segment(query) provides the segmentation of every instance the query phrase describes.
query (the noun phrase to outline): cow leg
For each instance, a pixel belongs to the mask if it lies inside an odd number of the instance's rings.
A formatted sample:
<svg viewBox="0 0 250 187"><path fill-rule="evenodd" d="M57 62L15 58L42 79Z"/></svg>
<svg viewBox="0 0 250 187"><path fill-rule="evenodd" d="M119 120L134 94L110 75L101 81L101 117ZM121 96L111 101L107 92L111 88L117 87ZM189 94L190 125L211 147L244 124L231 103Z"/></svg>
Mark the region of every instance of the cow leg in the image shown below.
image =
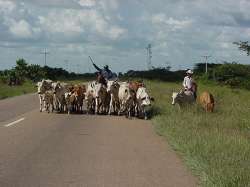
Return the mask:
<svg viewBox="0 0 250 187"><path fill-rule="evenodd" d="M99 103L99 99L97 97L95 100L95 114L98 114Z"/></svg>
<svg viewBox="0 0 250 187"><path fill-rule="evenodd" d="M136 104L135 107L135 115L137 118L138 114L138 104Z"/></svg>
<svg viewBox="0 0 250 187"><path fill-rule="evenodd" d="M118 112L118 116L122 115L121 114L122 108L123 108L123 104L124 103L120 102L120 107Z"/></svg>
<svg viewBox="0 0 250 187"><path fill-rule="evenodd" d="M71 105L70 103L67 107L68 116L70 114L72 106Z"/></svg>
<svg viewBox="0 0 250 187"><path fill-rule="evenodd" d="M148 120L148 116L147 111L146 113L144 106L142 109L144 117L144 120Z"/></svg>
<svg viewBox="0 0 250 187"><path fill-rule="evenodd" d="M131 118L131 107L128 107L127 115L130 120Z"/></svg>
<svg viewBox="0 0 250 187"><path fill-rule="evenodd" d="M40 106L40 110L38 111L42 112L43 102L42 96L40 94L39 96Z"/></svg>
<svg viewBox="0 0 250 187"><path fill-rule="evenodd" d="M120 109L119 101L115 101L115 106L114 104L115 108L115 113L119 113L118 112Z"/></svg>
<svg viewBox="0 0 250 187"><path fill-rule="evenodd" d="M113 111L113 95L111 95L111 97L110 101L108 114L111 115L112 109Z"/></svg>
<svg viewBox="0 0 250 187"><path fill-rule="evenodd" d="M51 105L52 107L52 114L54 110L53 100Z"/></svg>

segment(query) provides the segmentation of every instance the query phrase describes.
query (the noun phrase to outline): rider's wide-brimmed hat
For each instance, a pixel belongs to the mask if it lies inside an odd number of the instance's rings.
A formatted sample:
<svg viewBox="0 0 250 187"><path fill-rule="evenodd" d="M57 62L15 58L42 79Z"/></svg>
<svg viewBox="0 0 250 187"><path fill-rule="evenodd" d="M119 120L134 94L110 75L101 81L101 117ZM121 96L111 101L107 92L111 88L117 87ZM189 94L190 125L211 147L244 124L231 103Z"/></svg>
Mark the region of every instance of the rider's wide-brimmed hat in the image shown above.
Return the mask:
<svg viewBox="0 0 250 187"><path fill-rule="evenodd" d="M187 74L193 74L193 71L189 69L189 70L186 71Z"/></svg>

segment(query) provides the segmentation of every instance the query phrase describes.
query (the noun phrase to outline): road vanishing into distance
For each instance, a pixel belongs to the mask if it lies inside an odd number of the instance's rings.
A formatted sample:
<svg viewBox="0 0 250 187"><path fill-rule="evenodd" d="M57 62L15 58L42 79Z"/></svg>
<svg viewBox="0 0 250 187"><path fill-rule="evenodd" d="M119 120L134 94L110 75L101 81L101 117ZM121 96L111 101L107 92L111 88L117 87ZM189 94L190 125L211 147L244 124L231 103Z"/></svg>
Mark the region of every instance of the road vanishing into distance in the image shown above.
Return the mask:
<svg viewBox="0 0 250 187"><path fill-rule="evenodd" d="M130 120L124 117L110 116L82 115L71 114L73 115L39 112L39 105L38 96L34 94L29 94L0 101L0 187L7 187L86 187L177 187L186 187L197 186L197 181L183 165L183 164L174 151L172 151L166 141L155 133L150 121L134 119Z"/></svg>

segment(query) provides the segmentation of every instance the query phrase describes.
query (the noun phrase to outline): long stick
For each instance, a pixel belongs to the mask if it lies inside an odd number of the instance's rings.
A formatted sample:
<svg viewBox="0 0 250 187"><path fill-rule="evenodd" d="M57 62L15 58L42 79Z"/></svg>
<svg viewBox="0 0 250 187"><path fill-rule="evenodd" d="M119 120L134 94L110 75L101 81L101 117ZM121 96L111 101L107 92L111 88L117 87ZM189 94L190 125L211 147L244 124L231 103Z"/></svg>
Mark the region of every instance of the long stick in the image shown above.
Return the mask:
<svg viewBox="0 0 250 187"><path fill-rule="evenodd" d="M89 57L92 63L94 63L94 62L91 57L90 55Z"/></svg>

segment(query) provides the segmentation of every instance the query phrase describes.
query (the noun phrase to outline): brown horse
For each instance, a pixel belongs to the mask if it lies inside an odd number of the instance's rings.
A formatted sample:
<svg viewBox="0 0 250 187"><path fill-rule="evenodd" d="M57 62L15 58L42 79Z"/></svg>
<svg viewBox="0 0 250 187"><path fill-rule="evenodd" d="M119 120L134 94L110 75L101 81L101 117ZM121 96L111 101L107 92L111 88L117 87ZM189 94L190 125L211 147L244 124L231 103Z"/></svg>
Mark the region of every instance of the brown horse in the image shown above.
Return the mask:
<svg viewBox="0 0 250 187"><path fill-rule="evenodd" d="M193 93L196 100L197 97L197 92L198 86L194 81L192 84L191 90Z"/></svg>
<svg viewBox="0 0 250 187"><path fill-rule="evenodd" d="M107 88L107 82L101 73L98 72L97 75L97 82L102 84L106 86Z"/></svg>

